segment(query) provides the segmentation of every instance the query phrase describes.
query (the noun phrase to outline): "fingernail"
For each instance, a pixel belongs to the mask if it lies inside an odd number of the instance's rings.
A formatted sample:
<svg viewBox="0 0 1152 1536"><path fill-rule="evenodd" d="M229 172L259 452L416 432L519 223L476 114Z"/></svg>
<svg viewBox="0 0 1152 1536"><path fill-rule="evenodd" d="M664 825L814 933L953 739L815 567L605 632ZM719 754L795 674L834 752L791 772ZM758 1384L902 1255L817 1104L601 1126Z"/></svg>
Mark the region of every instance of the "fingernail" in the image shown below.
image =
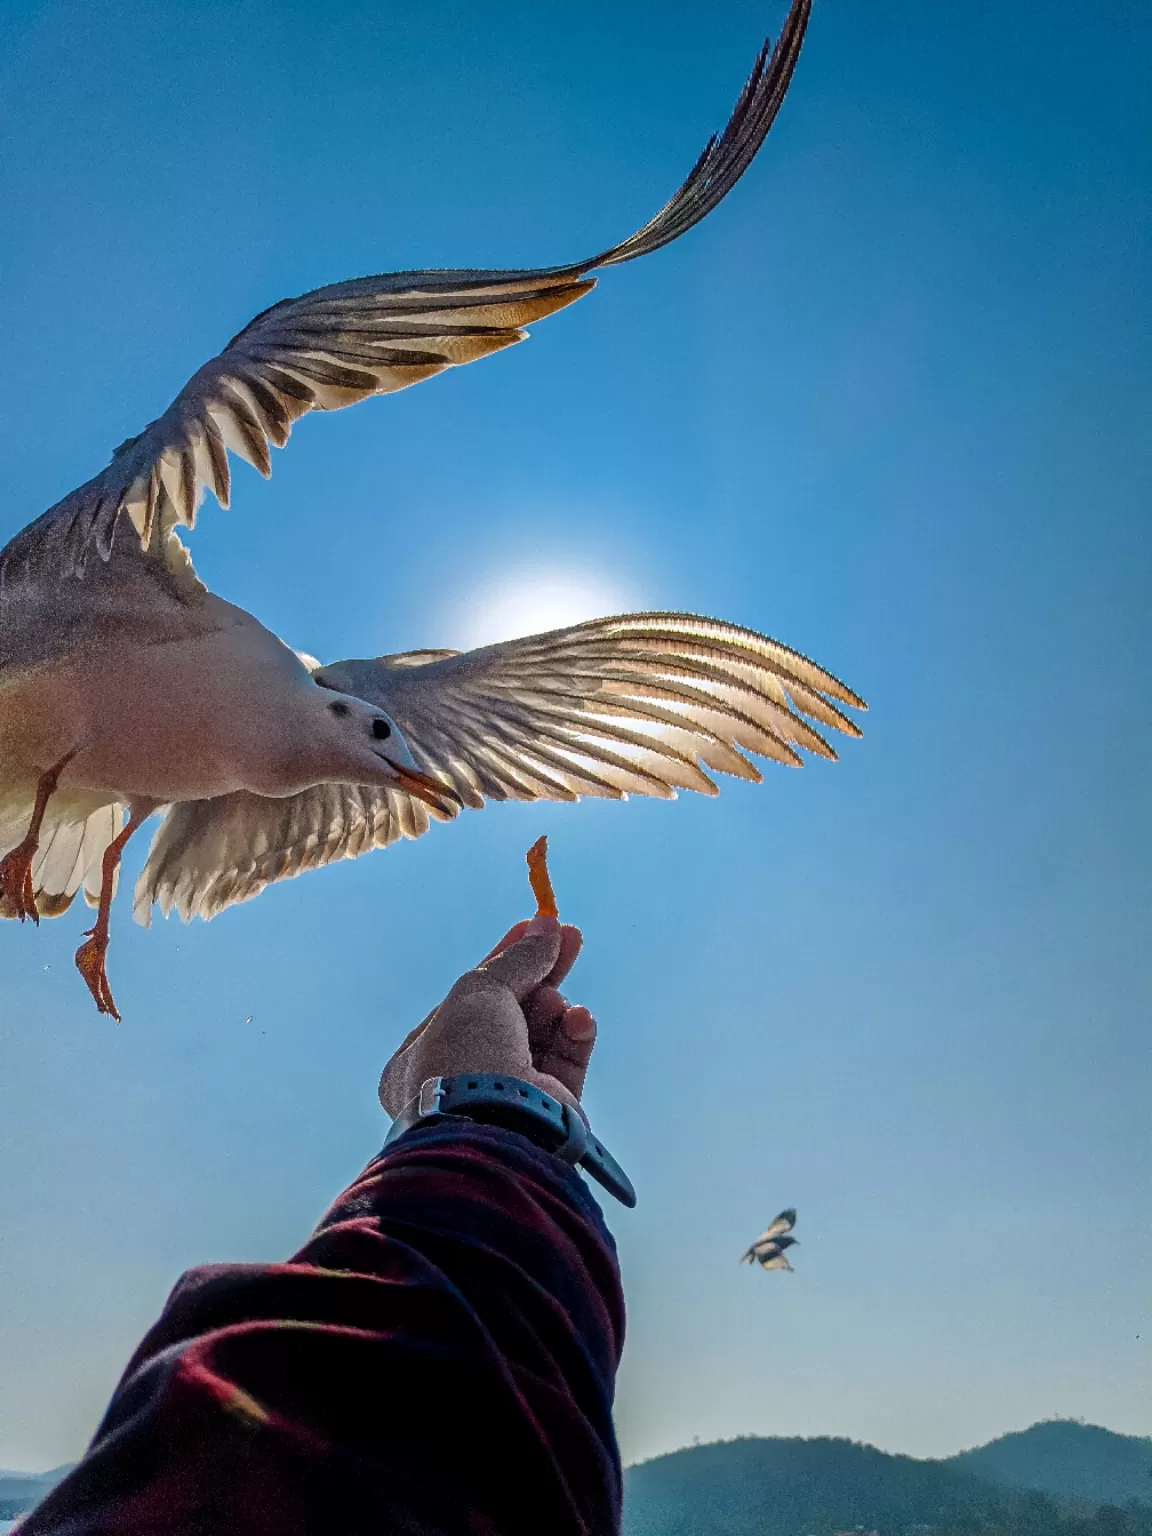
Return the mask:
<svg viewBox="0 0 1152 1536"><path fill-rule="evenodd" d="M550 934L555 932L559 926L558 918L543 914L537 914L528 924L525 930L525 936L534 935Z"/></svg>
<svg viewBox="0 0 1152 1536"><path fill-rule="evenodd" d="M582 1008L570 1010L564 1021L565 1032L571 1040L582 1042L588 1040L595 1034L596 1028L595 1021L589 1013Z"/></svg>

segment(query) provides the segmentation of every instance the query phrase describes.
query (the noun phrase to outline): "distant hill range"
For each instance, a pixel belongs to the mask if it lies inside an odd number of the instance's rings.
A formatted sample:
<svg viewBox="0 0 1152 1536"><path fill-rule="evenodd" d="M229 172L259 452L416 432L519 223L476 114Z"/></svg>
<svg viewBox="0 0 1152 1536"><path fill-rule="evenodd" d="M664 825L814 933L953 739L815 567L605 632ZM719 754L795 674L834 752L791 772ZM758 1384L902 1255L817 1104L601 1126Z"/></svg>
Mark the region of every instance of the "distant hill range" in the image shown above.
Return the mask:
<svg viewBox="0 0 1152 1536"><path fill-rule="evenodd" d="M0 1470L0 1521L10 1519L29 1510L41 1499L71 1470L71 1464L66 1464L46 1472L34 1474Z"/></svg>
<svg viewBox="0 0 1152 1536"><path fill-rule="evenodd" d="M988 1444L950 1458L946 1465L962 1467L981 1476L1022 1488L1038 1489L1052 1496L1122 1504L1134 1498L1152 1501L1152 1438L1121 1435L1097 1426L1066 1420L1040 1421L1025 1431L1008 1434Z"/></svg>
<svg viewBox="0 0 1152 1536"><path fill-rule="evenodd" d="M1152 1536L1152 1439L1126 1436L1076 1421L1047 1421L944 1460L918 1460L842 1439L749 1438L690 1448L627 1469L624 1536L831 1536L835 1533L875 1532L879 1536ZM65 1466L43 1474L0 1473L0 1521L30 1509L70 1469Z"/></svg>
<svg viewBox="0 0 1152 1536"><path fill-rule="evenodd" d="M833 1533L874 1532L879 1536L1100 1536L1152 1536L1152 1439L1124 1436L1074 1421L1049 1421L946 1460L922 1460L890 1454L848 1440L751 1438L690 1448L629 1468L626 1474L624 1536L829 1536Z"/></svg>

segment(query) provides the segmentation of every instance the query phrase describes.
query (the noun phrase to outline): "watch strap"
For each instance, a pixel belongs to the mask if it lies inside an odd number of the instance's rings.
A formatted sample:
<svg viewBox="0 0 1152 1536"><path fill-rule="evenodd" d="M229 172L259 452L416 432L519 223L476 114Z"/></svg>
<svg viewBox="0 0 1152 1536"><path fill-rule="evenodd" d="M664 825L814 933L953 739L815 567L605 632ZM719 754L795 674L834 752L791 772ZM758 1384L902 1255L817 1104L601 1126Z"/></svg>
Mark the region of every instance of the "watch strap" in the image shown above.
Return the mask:
<svg viewBox="0 0 1152 1536"><path fill-rule="evenodd" d="M503 1074L475 1073L433 1077L424 1081L419 1092L394 1120L383 1145L387 1146L416 1125L431 1118L462 1117L515 1130L571 1164L581 1167L627 1208L635 1207L637 1195L622 1167L591 1132L580 1112L529 1082Z"/></svg>

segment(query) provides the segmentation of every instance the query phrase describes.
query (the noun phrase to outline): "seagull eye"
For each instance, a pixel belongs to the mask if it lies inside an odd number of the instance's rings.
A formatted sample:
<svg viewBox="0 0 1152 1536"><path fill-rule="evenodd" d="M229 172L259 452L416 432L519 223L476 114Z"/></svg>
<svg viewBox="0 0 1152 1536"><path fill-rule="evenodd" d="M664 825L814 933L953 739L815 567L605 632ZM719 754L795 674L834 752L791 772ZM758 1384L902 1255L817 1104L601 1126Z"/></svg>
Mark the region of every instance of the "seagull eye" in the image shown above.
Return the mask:
<svg viewBox="0 0 1152 1536"><path fill-rule="evenodd" d="M350 708L346 703L340 702L334 702L329 705L330 712L339 717L347 717L350 713Z"/></svg>
<svg viewBox="0 0 1152 1536"><path fill-rule="evenodd" d="M372 733L375 739L380 740L388 739L392 733L390 724L385 720L381 718L377 718L373 720Z"/></svg>

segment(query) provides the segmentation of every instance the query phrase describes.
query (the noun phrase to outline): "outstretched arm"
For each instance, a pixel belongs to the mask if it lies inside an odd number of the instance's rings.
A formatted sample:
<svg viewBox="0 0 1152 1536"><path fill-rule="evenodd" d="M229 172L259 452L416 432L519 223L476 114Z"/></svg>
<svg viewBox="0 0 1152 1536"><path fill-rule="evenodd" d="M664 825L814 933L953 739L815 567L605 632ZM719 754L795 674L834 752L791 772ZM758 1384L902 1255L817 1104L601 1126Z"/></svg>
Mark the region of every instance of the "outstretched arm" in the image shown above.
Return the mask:
<svg viewBox="0 0 1152 1536"><path fill-rule="evenodd" d="M610 1409L623 1332L623 1307L614 1248L597 1206L572 1167L512 1131L466 1121L444 1120L410 1130L375 1159L335 1203L304 1247L285 1265L209 1266L185 1275L129 1365L87 1456L27 1521L26 1536L192 1532L287 1536L291 1533L478 1532L602 1536L618 1529L621 1479ZM555 988L579 951L579 933L544 917L462 980L386 1068L381 1095L394 1113L411 1083L439 1073L496 1069L537 1082L576 1103L596 1031L586 1009L570 1008Z"/></svg>

